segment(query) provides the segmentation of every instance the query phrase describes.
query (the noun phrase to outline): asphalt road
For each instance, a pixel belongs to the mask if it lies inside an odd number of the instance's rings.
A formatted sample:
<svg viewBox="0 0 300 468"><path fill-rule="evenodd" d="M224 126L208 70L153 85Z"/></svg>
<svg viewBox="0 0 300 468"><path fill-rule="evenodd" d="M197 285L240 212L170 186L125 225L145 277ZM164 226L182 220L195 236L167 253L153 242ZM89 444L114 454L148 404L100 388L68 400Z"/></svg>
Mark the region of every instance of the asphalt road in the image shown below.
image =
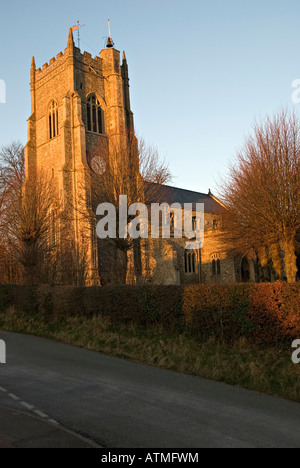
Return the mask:
<svg viewBox="0 0 300 468"><path fill-rule="evenodd" d="M0 332L0 338L7 342L7 364L0 364L0 406L27 411L53 422L58 422L64 427L88 438L105 447L116 448L184 448L229 447L300 447L300 404L294 403L194 377L161 370L38 338Z"/></svg>

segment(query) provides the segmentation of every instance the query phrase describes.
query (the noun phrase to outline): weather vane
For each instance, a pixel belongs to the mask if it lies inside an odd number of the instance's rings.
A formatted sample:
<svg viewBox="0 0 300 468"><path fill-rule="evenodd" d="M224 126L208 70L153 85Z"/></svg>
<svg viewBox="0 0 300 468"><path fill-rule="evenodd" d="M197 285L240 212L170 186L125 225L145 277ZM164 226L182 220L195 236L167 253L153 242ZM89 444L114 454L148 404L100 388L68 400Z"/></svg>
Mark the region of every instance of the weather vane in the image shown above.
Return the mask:
<svg viewBox="0 0 300 468"><path fill-rule="evenodd" d="M80 28L85 27L83 26L87 26L85 24L81 25L78 19L77 24L77 25L76 25L72 27L72 31L78 31L78 47L80 50Z"/></svg>

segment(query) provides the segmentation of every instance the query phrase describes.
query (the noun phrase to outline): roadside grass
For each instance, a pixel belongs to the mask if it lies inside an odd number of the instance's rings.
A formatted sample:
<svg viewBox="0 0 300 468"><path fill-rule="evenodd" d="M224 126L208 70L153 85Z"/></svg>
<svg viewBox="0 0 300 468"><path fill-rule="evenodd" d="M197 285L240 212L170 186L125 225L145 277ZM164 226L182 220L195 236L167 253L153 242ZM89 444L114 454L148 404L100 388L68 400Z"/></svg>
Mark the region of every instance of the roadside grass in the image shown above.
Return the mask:
<svg viewBox="0 0 300 468"><path fill-rule="evenodd" d="M257 345L251 343L243 337L230 344L211 337L203 342L188 335L169 334L161 327L157 325L141 327L132 324L124 325L112 325L109 319L101 316L87 318L82 316L68 317L60 317L40 315L28 315L11 308L4 312L0 312L0 329L12 332L34 335L52 339L98 352L158 367L201 377L300 402L300 365L293 364L291 359L292 351L290 342L284 342L273 345Z"/></svg>

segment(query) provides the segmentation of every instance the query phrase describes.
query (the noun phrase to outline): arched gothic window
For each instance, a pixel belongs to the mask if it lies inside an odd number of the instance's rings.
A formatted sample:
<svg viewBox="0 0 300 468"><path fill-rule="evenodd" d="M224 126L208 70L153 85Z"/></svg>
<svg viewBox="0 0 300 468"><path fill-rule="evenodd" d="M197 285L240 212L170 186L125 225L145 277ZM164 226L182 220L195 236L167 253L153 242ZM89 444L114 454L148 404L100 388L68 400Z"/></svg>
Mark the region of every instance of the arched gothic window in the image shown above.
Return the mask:
<svg viewBox="0 0 300 468"><path fill-rule="evenodd" d="M104 118L103 111L100 105L99 101L95 95L96 94L93 94L88 97L87 104L87 130L96 133L100 134L104 133Z"/></svg>
<svg viewBox="0 0 300 468"><path fill-rule="evenodd" d="M49 138L52 139L59 135L58 115L58 106L57 104L54 100L50 103L48 115L49 125Z"/></svg>
<svg viewBox="0 0 300 468"><path fill-rule="evenodd" d="M221 262L220 258L218 258L215 254L212 259L212 274L213 276L217 276L221 275Z"/></svg>

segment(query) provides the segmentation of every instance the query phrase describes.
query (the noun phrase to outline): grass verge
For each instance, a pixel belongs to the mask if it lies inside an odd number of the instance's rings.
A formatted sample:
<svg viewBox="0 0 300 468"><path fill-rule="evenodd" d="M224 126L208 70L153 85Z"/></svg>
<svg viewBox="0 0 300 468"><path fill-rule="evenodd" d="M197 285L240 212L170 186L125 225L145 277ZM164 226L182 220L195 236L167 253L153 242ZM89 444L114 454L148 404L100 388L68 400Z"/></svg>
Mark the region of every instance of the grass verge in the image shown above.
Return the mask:
<svg viewBox="0 0 300 468"><path fill-rule="evenodd" d="M168 369L238 386L264 393L285 398L296 401L300 401L300 365L293 364L291 358L292 351L290 342L284 342L272 346L268 345L255 345L242 338L230 344L211 338L204 341L200 341L190 336L174 334L168 334L162 327L154 326L144 328L133 325L112 325L108 319L101 316L87 318L82 316L74 317L60 317L40 315L30 315L11 309L0 313L0 328L7 331L34 335L52 339L91 350L163 368Z"/></svg>

